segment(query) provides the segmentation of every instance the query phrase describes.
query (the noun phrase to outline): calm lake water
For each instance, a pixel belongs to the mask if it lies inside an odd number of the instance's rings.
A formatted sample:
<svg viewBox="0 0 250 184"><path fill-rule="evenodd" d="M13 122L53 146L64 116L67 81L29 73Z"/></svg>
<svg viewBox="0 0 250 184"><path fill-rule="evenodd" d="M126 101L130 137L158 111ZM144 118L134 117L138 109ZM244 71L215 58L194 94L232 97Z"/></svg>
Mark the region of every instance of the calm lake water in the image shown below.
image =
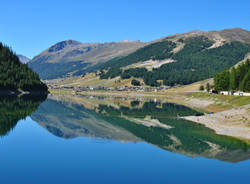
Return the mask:
<svg viewBox="0 0 250 184"><path fill-rule="evenodd" d="M65 183L69 184L78 183L113 183L117 184L124 183L167 183L174 184L193 183L201 184L208 183L235 183L239 184L249 183L250 165L250 146L238 139L217 135L211 130L189 121L183 120L179 117L191 115L199 115L199 113L186 107L157 100L150 100L111 98L99 98L79 96L51 96L42 98L23 96L18 98L10 97L0 97L0 172L1 184L23 183L27 184L54 183Z"/></svg>

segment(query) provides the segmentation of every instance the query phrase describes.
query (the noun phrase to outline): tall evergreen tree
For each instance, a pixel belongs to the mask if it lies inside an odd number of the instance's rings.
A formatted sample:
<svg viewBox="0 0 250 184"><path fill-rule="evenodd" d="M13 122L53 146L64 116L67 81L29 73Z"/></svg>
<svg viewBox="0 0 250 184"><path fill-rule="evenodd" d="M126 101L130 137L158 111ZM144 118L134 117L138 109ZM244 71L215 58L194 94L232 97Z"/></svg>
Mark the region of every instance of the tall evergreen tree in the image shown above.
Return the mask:
<svg viewBox="0 0 250 184"><path fill-rule="evenodd" d="M241 91L250 92L250 60L248 59L247 61L242 64L241 64L236 68L232 68L232 70L230 71L228 70L220 73L215 76L214 81L215 85L215 89L219 91L225 91L223 90L230 91L239 90Z"/></svg>

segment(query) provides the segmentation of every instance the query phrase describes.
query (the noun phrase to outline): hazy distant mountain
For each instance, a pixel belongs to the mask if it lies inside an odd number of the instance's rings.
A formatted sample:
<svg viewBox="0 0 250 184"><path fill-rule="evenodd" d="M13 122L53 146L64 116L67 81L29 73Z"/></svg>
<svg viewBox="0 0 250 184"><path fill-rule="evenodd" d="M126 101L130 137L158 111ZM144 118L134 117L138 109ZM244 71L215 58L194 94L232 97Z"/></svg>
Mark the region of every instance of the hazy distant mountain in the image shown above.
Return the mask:
<svg viewBox="0 0 250 184"><path fill-rule="evenodd" d="M32 59L29 59L28 57L21 55L17 55L19 59L21 62L22 63L26 64L27 63Z"/></svg>
<svg viewBox="0 0 250 184"><path fill-rule="evenodd" d="M71 40L67 40L55 44L44 51L34 58L29 62L29 66L33 69L39 74L42 79L49 79L68 76L69 75L80 75L88 71L97 65L113 58L124 56L145 45L145 43L138 41L127 41L103 43L81 43L77 41Z"/></svg>

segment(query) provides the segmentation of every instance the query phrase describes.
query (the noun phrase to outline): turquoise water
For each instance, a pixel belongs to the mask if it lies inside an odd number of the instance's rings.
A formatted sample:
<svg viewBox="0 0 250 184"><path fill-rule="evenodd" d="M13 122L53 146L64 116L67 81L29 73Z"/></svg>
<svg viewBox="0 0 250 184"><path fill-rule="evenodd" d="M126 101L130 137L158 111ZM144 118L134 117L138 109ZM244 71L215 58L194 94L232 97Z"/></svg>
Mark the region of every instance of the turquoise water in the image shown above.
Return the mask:
<svg viewBox="0 0 250 184"><path fill-rule="evenodd" d="M153 102L142 102L145 104L140 106L138 102L132 101L133 106L127 107L113 102L108 105L102 104L108 100L102 99L94 103L88 98L83 100L87 105L78 104L73 100L61 98L50 97L44 102L32 100L33 107L27 99L23 100L28 103L23 107L18 104L16 99L10 99L1 104L1 114L0 123L7 122L4 126L0 126L2 130L0 141L0 173L1 183L37 183L155 183L249 183L250 159L249 146L237 139L216 135L213 131L201 126L175 118L182 115L197 114L193 110L173 104ZM28 116L24 119L20 114L21 110ZM15 123L16 118L12 119L14 115L22 118ZM169 130L165 125L172 126ZM3 106L4 103L12 105ZM30 109L35 110L30 113Z"/></svg>

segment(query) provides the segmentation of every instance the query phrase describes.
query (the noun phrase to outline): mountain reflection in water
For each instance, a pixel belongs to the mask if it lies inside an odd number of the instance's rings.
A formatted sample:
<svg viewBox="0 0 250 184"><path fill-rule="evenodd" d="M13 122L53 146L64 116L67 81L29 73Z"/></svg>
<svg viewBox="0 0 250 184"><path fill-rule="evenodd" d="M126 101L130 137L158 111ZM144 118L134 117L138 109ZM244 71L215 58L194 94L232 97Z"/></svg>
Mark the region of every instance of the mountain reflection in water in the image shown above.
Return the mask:
<svg viewBox="0 0 250 184"><path fill-rule="evenodd" d="M36 112L32 113L31 118L43 127L56 136L61 137L66 139L78 137L92 137L99 140L117 140L123 142L146 142L169 151L183 154L188 156L195 157L202 156L208 158L212 158L229 162L237 162L249 159L250 155L250 146L246 143L238 139L215 134L213 130L189 121L178 118L184 116L194 115L199 113L187 107L165 102L149 101L141 101L137 99L130 99L114 98L110 99L81 96L51 96L42 104L41 104Z"/></svg>

